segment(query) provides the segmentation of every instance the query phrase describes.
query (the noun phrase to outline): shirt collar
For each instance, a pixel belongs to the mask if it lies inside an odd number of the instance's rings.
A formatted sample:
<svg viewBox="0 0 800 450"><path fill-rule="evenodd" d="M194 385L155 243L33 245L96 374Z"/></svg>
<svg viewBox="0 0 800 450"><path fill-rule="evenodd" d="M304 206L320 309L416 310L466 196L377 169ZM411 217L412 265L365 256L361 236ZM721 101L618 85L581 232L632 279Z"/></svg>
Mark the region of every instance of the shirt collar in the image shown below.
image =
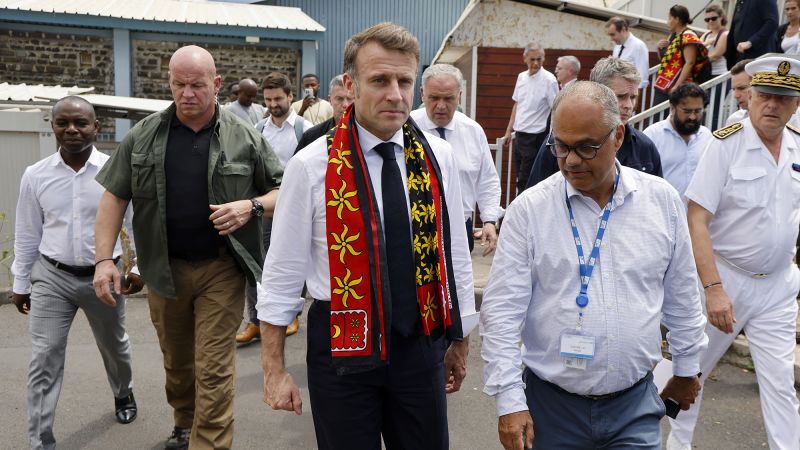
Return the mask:
<svg viewBox="0 0 800 450"><path fill-rule="evenodd" d="M435 132L438 126L432 121L428 115L427 110L423 109L425 112L422 119L422 123L418 123L419 126L425 130L431 132ZM455 124L457 119L458 111L456 111L453 116L453 117L449 123L442 127L450 131L455 131Z"/></svg>
<svg viewBox="0 0 800 450"><path fill-rule="evenodd" d="M295 120L299 117L293 109L289 107L289 114L282 124L280 128L275 125L272 119L272 116L269 117L267 121L267 126L280 129L285 128L288 126L294 128Z"/></svg>
<svg viewBox="0 0 800 450"><path fill-rule="evenodd" d="M102 159L101 154L93 144L92 146L91 153L86 163L97 167L101 167L103 163ZM50 163L52 167L59 166L57 165L62 164L68 167L61 154L57 149L56 157L52 159L51 163Z"/></svg>
<svg viewBox="0 0 800 450"><path fill-rule="evenodd" d="M396 144L403 148L404 146L402 128L396 131L396 132L388 141L384 141L368 131L356 120L356 124L359 142L363 153L370 151L373 151L374 147L384 142L391 142Z"/></svg>
<svg viewBox="0 0 800 450"><path fill-rule="evenodd" d="M626 197L632 192L638 190L638 185L634 176L627 170L623 167L619 161L615 159L615 167L619 174L619 180L617 189L613 196L613 200L614 204L612 210L615 209L623 204ZM594 202L594 200L589 199L576 189L564 178L564 182L566 186L567 195L571 199L575 197L587 198L589 201Z"/></svg>

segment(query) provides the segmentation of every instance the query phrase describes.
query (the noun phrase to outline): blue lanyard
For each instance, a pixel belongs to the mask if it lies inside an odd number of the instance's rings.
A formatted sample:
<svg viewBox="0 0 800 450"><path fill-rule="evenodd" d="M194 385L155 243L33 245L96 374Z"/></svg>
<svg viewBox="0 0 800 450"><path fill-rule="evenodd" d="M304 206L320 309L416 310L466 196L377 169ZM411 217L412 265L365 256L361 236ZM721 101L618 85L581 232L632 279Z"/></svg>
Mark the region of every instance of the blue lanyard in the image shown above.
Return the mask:
<svg viewBox="0 0 800 450"><path fill-rule="evenodd" d="M610 215L611 211L613 196L617 188L620 174L616 173L614 181L614 185L611 196L606 204L601 218L593 248L589 258L588 263L586 262L580 237L568 194L565 191L565 197L569 215L572 231L580 265L580 275L581 279L580 292L576 298L576 303L581 310L587 306L589 302L589 298L587 294L589 284L593 271L595 263L599 255L601 245ZM579 327L582 314L582 310L579 314Z"/></svg>

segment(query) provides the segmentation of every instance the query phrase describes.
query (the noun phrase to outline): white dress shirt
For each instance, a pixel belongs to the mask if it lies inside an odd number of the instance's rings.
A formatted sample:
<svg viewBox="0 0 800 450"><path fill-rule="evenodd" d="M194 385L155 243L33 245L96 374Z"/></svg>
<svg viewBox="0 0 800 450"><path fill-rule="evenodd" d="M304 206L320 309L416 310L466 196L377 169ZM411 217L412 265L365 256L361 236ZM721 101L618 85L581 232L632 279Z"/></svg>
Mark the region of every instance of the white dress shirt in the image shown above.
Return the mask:
<svg viewBox="0 0 800 450"><path fill-rule="evenodd" d="M558 82L553 74L543 68L531 76L527 70L518 75L512 99L516 102L515 120L513 126L514 131L519 131L527 133L540 133L545 131L553 102L559 90Z"/></svg>
<svg viewBox="0 0 800 450"><path fill-rule="evenodd" d="M617 164L620 178L598 259L588 287L589 304L584 308L583 331L595 337L595 357L589 361L585 370L566 368L560 353L560 334L566 330L575 330L579 310L575 300L580 288L579 264L565 199L569 195L585 255L591 252L602 212L597 203L575 190L559 172L517 197L508 208L483 299L481 314L482 356L484 360L484 392L495 397L499 416L528 409L522 379L523 363L539 377L575 394L601 395L626 389L642 378L662 359L660 321L670 329L668 337L675 376L695 376L699 369L699 355L708 342L703 330L706 322L701 309L699 289L684 206L677 192L662 179Z"/></svg>
<svg viewBox="0 0 800 450"><path fill-rule="evenodd" d="M645 43L641 40L633 35L633 33L629 33L628 39L621 45L619 44L615 45L612 51L612 56L631 62L636 67L640 74L642 80L640 84L640 88L646 88L649 84L649 51ZM620 49L622 53L620 56Z"/></svg>
<svg viewBox="0 0 800 450"><path fill-rule="evenodd" d="M277 326L287 326L303 308L302 290L304 281L312 297L319 300L330 300L331 291L326 226L325 181L328 160L327 139L323 136L303 149L290 160L285 170L279 198L274 213L272 235L291 237L271 242L264 266L263 277L258 289L258 319ZM471 262L464 223L457 169L450 145L439 138L426 133L425 137L430 144L440 167L450 222L451 254L460 311L465 336L470 332L469 323L474 325L476 314ZM373 148L384 142L358 125L358 138L362 147L381 222L383 218L381 180L382 158ZM404 159L402 129L388 141L394 143L398 166L405 184L407 180Z"/></svg>
<svg viewBox="0 0 800 450"><path fill-rule="evenodd" d="M644 134L653 141L661 158L663 177L683 196L696 169L700 157L713 138L710 130L706 127L701 125L697 133L691 135L688 144L674 128L672 122L672 117L668 116L667 118L650 126L644 130Z"/></svg>
<svg viewBox="0 0 800 450"><path fill-rule="evenodd" d="M76 172L66 164L58 152L28 167L22 176L16 214L13 272L13 292L28 295L31 291L30 275L33 266L41 253L66 265L80 266L93 266L95 262L95 220L101 197L105 190L94 178L110 157L94 148L84 167ZM132 210L129 206L124 218L131 245L135 249L131 222ZM123 253L119 239L115 245L113 255L114 259Z"/></svg>
<svg viewBox="0 0 800 450"><path fill-rule="evenodd" d="M794 133L784 129L778 163L768 151L756 133L749 118L741 122L744 128L724 139L713 139L700 161L696 173L687 190L686 197L715 215L708 225L714 252L740 268L753 273L770 273L784 269L790 264L795 252L796 239L800 222L800 172L792 168L792 164L800 164L800 150Z"/></svg>
<svg viewBox="0 0 800 450"><path fill-rule="evenodd" d="M497 221L500 216L500 204L501 190L500 181L491 154L485 132L479 124L461 112L456 111L452 120L444 126L446 139L451 145L458 168L465 220L471 217L475 209L476 201L480 211L481 221ZM438 135L437 126L427 115L425 108L412 111L410 115L421 129L434 135Z"/></svg>
<svg viewBox="0 0 800 450"><path fill-rule="evenodd" d="M311 123L297 115L294 110L290 109L289 114L280 127L275 126L272 117L268 118L263 128L262 135L270 145L278 158L282 167L286 167L288 161L294 154L298 141L294 128L296 120L303 120L304 124L303 128L304 132L313 126Z"/></svg>

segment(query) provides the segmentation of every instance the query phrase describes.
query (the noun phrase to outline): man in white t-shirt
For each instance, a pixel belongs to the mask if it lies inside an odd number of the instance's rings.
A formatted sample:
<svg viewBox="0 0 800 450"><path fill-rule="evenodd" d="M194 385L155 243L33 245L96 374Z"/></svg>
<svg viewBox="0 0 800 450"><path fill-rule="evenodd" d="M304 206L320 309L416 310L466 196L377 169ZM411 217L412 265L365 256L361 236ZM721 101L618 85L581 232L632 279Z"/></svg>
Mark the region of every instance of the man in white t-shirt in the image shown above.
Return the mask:
<svg viewBox="0 0 800 450"><path fill-rule="evenodd" d="M542 67L545 60L545 49L537 42L530 42L523 52L523 59L529 70L521 72L518 76L512 98L514 103L506 132L503 138L505 143L509 142L513 130L514 134L514 156L517 172L517 192L521 192L527 184L527 179L537 155L539 149L547 136L548 126L552 104L558 92L558 82L552 73Z"/></svg>

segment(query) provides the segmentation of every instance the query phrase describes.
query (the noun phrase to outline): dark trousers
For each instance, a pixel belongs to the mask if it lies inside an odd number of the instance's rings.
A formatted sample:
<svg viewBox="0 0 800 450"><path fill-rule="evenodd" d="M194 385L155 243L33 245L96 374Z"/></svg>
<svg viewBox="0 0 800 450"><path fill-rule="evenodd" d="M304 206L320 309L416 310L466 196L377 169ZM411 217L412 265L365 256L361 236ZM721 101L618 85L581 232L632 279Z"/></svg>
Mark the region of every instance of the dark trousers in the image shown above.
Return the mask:
<svg viewBox="0 0 800 450"><path fill-rule="evenodd" d="M308 385L318 448L322 450L342 450L346 449L381 450L381 435L387 450L448 450L447 408L445 395L443 359L446 345L444 337L433 341L421 335L404 338L394 332L391 337L388 366L357 374L337 375L333 367L330 349L330 302L315 300L308 312L308 340L307 351Z"/></svg>
<svg viewBox="0 0 800 450"><path fill-rule="evenodd" d="M252 324L259 325L260 321L258 320L256 307L257 301L257 288L255 284L251 284L248 280L246 287L245 295L246 297L246 309L247 317ZM262 225L263 229L262 239L265 252L269 250L271 236L272 218L268 218L264 217Z"/></svg>
<svg viewBox="0 0 800 450"><path fill-rule="evenodd" d="M470 253L473 251L474 247L474 235L473 222L472 218L470 218L466 220L466 225L468 241L468 245Z"/></svg>
<svg viewBox="0 0 800 450"><path fill-rule="evenodd" d="M530 173L539 150L547 136L548 132L546 130L540 133L527 133L515 131L514 149L517 173L517 194L522 192L527 184L527 180Z"/></svg>
<svg viewBox="0 0 800 450"><path fill-rule="evenodd" d="M527 366L524 373L526 399L534 422L534 450L582 450L587 449L620 450L638 449L661 450L660 420L665 414L665 407L653 382L653 377L650 373L639 383L614 398L599 400L592 400L567 393L554 385L537 377Z"/></svg>

